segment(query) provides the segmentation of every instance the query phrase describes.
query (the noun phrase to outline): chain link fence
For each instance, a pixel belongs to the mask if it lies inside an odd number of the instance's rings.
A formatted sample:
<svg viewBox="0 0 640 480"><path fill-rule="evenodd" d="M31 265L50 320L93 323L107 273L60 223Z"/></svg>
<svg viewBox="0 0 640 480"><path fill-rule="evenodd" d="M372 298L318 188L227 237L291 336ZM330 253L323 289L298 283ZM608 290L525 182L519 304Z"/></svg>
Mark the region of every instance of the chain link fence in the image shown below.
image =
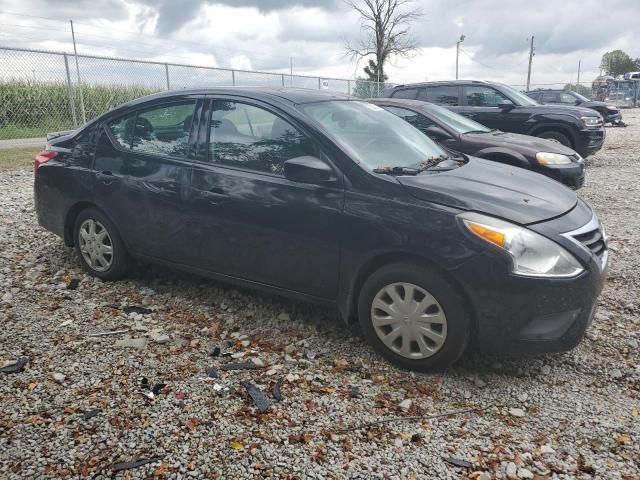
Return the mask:
<svg viewBox="0 0 640 480"><path fill-rule="evenodd" d="M67 53L6 47L0 47L0 143L15 145L30 143L26 139L43 138L48 132L72 129L122 103L146 95L169 89L234 86L277 87L287 87L325 90L363 97L379 97L389 84L365 81L218 68L86 55L75 56Z"/></svg>

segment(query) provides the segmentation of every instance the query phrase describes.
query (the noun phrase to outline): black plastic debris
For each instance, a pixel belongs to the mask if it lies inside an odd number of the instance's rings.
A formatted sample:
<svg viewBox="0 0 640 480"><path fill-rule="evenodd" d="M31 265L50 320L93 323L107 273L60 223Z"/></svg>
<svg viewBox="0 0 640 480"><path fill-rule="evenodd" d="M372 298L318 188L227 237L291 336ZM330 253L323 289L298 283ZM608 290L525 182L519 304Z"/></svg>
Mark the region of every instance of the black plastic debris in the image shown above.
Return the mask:
<svg viewBox="0 0 640 480"><path fill-rule="evenodd" d="M225 371L239 370L243 370L258 369L257 365L250 361L249 362L235 363L226 364L221 367L221 369Z"/></svg>
<svg viewBox="0 0 640 480"><path fill-rule="evenodd" d="M362 396L362 394L358 386L353 386L350 391L350 397L353 398L361 398Z"/></svg>
<svg viewBox="0 0 640 480"><path fill-rule="evenodd" d="M233 341L229 340L225 340L220 346L215 346L209 353L209 355L214 357L225 356L231 356L231 352L226 351L234 345Z"/></svg>
<svg viewBox="0 0 640 480"><path fill-rule="evenodd" d="M157 383L153 386L152 391L153 395L157 395L168 385L164 383Z"/></svg>
<svg viewBox="0 0 640 480"><path fill-rule="evenodd" d="M28 359L25 357L20 357L15 363L7 365L1 368L0 367L0 372L9 374L12 373L20 373L28 363Z"/></svg>
<svg viewBox="0 0 640 480"><path fill-rule="evenodd" d="M66 287L67 290L75 290L78 288L80 281L80 280L76 278L72 278L69 282Z"/></svg>
<svg viewBox="0 0 640 480"><path fill-rule="evenodd" d="M146 390L150 390L150 385L148 379L145 377L144 376L141 380L140 388Z"/></svg>
<svg viewBox="0 0 640 480"><path fill-rule="evenodd" d="M95 409L93 409L87 410L83 412L83 416L84 420L88 420L94 417L100 413L101 411L101 409L97 408Z"/></svg>
<svg viewBox="0 0 640 480"><path fill-rule="evenodd" d="M121 471L133 469L152 463L159 461L160 459L159 457L155 457L155 458L139 460L135 461L119 463L114 465L112 468L112 472L115 473Z"/></svg>
<svg viewBox="0 0 640 480"><path fill-rule="evenodd" d="M470 468L472 467L472 463L466 460L452 457L445 457L444 460L446 462L461 468Z"/></svg>
<svg viewBox="0 0 640 480"><path fill-rule="evenodd" d="M219 374L216 368L212 367L207 367L206 370L207 377L211 378L215 378L215 379L219 378Z"/></svg>
<svg viewBox="0 0 640 480"><path fill-rule="evenodd" d="M128 314L131 313L144 314L148 314L153 313L151 309L140 306L134 305L130 305L123 307L123 311Z"/></svg>
<svg viewBox="0 0 640 480"><path fill-rule="evenodd" d="M241 384L245 389L249 395L251 397L259 412L265 412L269 411L272 407L271 403L258 387L250 383L246 382L241 382Z"/></svg>
<svg viewBox="0 0 640 480"><path fill-rule="evenodd" d="M276 383L272 391L272 395L275 400L279 402L283 399L282 398L281 386L283 382L283 380L281 377Z"/></svg>

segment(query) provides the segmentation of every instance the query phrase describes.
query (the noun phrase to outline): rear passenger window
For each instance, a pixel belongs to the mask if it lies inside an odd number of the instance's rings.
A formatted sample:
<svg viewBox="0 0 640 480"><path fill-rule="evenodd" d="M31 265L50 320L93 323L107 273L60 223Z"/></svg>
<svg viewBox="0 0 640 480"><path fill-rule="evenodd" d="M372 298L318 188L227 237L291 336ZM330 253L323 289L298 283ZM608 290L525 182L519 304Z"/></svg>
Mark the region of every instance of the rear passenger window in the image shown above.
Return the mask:
<svg viewBox="0 0 640 480"><path fill-rule="evenodd" d="M410 89L405 89L397 90L392 96L393 98L408 99L415 99L416 97L417 89L415 88L408 88Z"/></svg>
<svg viewBox="0 0 640 480"><path fill-rule="evenodd" d="M541 98L541 103L556 103L557 99L557 97L556 93L546 92L547 93L542 93Z"/></svg>
<svg viewBox="0 0 640 480"><path fill-rule="evenodd" d="M292 158L307 155L319 155L312 142L284 119L264 109L243 103L228 101L215 101L211 117L210 136L210 159L214 162L245 169L280 175L284 175L284 162Z"/></svg>
<svg viewBox="0 0 640 480"><path fill-rule="evenodd" d="M133 129L136 114L134 113L112 122L108 126L115 139L119 146L126 149L130 149L131 147Z"/></svg>
<svg viewBox="0 0 640 480"><path fill-rule="evenodd" d="M427 87L426 96L425 100L439 105L450 106L459 106L459 86L452 86L442 85L440 86L431 86Z"/></svg>
<svg viewBox="0 0 640 480"><path fill-rule="evenodd" d="M186 157L188 152L188 143L192 119L196 101L190 101L158 107L138 113L133 130L132 150L148 153L164 155Z"/></svg>

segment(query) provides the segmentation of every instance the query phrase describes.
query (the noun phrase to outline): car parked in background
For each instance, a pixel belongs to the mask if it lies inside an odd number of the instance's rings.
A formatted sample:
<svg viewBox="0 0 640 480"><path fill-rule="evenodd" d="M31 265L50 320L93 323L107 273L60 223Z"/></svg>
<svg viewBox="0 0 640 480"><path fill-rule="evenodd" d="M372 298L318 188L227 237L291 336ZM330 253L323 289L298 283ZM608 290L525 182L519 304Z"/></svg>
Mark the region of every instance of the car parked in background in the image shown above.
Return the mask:
<svg viewBox="0 0 640 480"><path fill-rule="evenodd" d="M549 178L519 168L448 152L408 123L380 107L350 97L309 90L223 88L166 92L129 102L93 120L75 132L49 139L47 149L36 156L34 192L38 222L76 248L80 262L89 274L110 281L126 275L131 258L150 261L229 282L334 306L346 320L357 319L369 343L393 363L412 370L443 369L461 356L471 339L480 347L498 352L533 353L569 350L579 343L594 315L607 267L607 241L597 215L575 193Z"/></svg>
<svg viewBox="0 0 640 480"><path fill-rule="evenodd" d="M576 152L565 146L553 141L525 135L504 132L490 129L468 118L440 106L416 100L382 98L369 101L382 107L413 125L431 138L447 148L470 155L520 167L540 173L555 179L574 189L578 189L583 185L585 168L584 161Z"/></svg>
<svg viewBox="0 0 640 480"><path fill-rule="evenodd" d="M603 118L605 124L609 123L616 126L623 126L622 116L619 108L613 104L601 101L593 101L574 91L559 89L539 89L527 92L528 96L540 104L579 106L597 111Z"/></svg>
<svg viewBox="0 0 640 480"><path fill-rule="evenodd" d="M435 103L472 119L490 128L555 140L573 149L584 158L601 149L605 138L602 116L593 110L579 107L562 107L554 105L540 105L526 95L508 86L498 83L478 81L443 81L400 85L385 90L383 97L414 99Z"/></svg>

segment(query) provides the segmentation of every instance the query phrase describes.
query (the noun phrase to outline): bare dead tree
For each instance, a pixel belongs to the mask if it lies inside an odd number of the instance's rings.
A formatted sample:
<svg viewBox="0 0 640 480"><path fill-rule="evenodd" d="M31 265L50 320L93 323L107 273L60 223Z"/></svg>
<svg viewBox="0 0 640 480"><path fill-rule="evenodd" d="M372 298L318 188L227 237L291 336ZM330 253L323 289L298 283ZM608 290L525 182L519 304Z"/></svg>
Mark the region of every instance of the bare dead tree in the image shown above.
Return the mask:
<svg viewBox="0 0 640 480"><path fill-rule="evenodd" d="M361 18L361 29L365 36L357 45L350 44L346 45L347 54L357 63L366 57L375 56L364 69L370 80L383 81L388 78L384 72L385 62L392 57L410 57L417 50L417 43L410 35L409 31L411 23L422 16L421 10L412 6L414 0L345 0L348 6L357 12Z"/></svg>

